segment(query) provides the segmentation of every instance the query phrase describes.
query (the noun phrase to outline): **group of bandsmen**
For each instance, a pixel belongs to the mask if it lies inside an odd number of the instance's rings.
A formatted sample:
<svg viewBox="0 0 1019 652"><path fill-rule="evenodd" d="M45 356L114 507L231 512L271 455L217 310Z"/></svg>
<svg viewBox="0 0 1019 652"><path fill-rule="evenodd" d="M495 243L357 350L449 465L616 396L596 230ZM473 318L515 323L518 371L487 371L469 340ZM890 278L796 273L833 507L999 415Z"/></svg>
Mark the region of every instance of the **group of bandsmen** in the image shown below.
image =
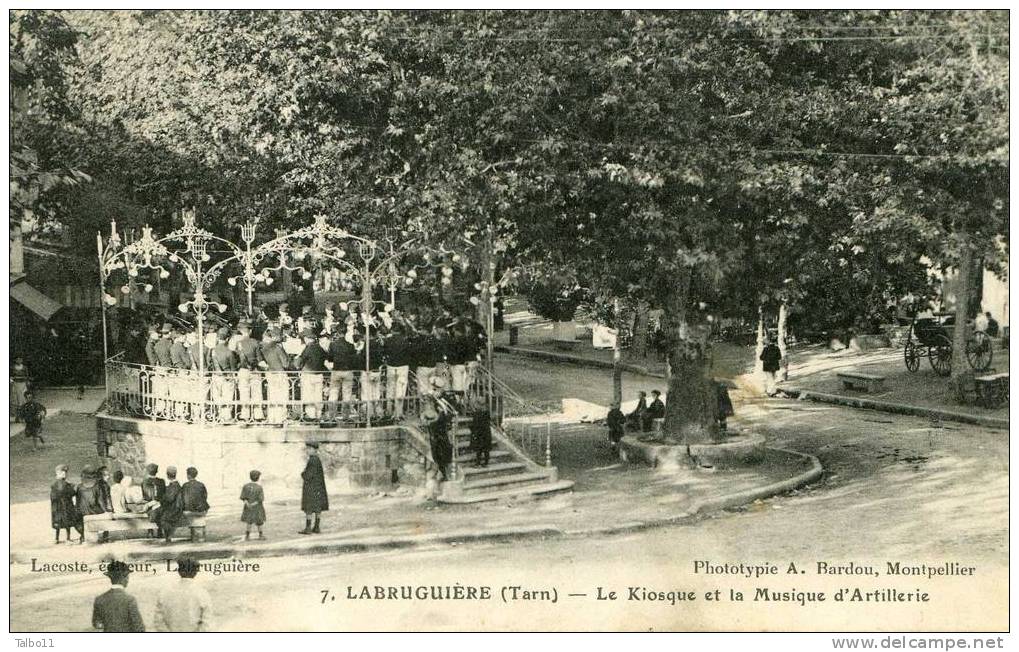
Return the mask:
<svg viewBox="0 0 1019 652"><path fill-rule="evenodd" d="M297 318L291 317L286 303L279 305L277 318L269 318L261 308L253 318L240 318L233 327L225 324L199 341L197 330L167 321L150 323L144 345L125 346L126 361L150 367L142 380L141 392L150 403L148 411L167 418L198 420L200 404L213 411L216 421L266 422L278 425L291 418L326 422L402 416L412 369L417 380L416 394L425 395L438 389L466 395L473 383L486 347L486 330L469 314L453 315L447 311L423 325L420 317L391 310L367 316L342 304L326 306L322 315L315 315L311 306L305 306ZM205 378L198 377L199 355L203 356ZM365 319L371 323L369 340L365 341Z"/></svg>

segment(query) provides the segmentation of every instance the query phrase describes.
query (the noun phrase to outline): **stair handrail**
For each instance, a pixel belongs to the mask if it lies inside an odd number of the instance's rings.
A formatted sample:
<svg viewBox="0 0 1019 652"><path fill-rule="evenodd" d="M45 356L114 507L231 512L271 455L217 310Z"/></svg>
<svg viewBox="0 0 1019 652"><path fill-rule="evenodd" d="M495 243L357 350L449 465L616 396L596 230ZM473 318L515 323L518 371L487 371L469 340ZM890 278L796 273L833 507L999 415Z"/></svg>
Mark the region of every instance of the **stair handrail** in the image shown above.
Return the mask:
<svg viewBox="0 0 1019 652"><path fill-rule="evenodd" d="M517 448L527 452L527 457L539 466L552 467L551 447L552 421L548 418L549 410L542 408L522 397L506 383L493 374L490 369L479 365L474 382L487 397L492 415L500 414L503 418L493 418L492 423L506 438L516 444ZM515 438L505 424L505 408L507 399L518 407L525 414L544 417L544 450L529 452L528 442L519 437Z"/></svg>

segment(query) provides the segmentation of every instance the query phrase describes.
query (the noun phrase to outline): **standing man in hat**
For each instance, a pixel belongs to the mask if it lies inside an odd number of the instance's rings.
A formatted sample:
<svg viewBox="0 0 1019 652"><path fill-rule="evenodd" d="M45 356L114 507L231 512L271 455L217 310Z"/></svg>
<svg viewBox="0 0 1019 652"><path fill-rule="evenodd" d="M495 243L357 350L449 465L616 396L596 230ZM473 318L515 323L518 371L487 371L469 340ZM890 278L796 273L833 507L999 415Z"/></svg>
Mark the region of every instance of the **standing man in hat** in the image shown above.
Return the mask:
<svg viewBox="0 0 1019 652"><path fill-rule="evenodd" d="M304 347L295 359L294 365L300 372L301 399L303 404L303 418L307 420L316 420L319 416L319 408L323 401L323 387L324 375L327 371L325 364L329 353L322 348L313 330L308 328L301 333L304 343Z"/></svg>
<svg viewBox="0 0 1019 652"><path fill-rule="evenodd" d="M383 412L383 407L381 403L383 387L382 382L382 367L384 363L385 349L385 342L379 330L374 330L371 339L366 341L366 346L369 346L368 354L368 371L362 371L361 398L365 403L366 415L371 418Z"/></svg>
<svg viewBox="0 0 1019 652"><path fill-rule="evenodd" d="M759 359L763 362L762 368L765 380L765 392L770 397L777 395L777 373L781 367L782 355L774 337L769 336L766 346L765 346Z"/></svg>
<svg viewBox="0 0 1019 652"><path fill-rule="evenodd" d="M268 409L268 420L273 424L282 425L286 417L289 398L289 380L286 372L289 368L289 358L279 345L279 331L271 328L264 333L261 350L262 354L262 359L260 363L266 370L266 386Z"/></svg>
<svg viewBox="0 0 1019 652"><path fill-rule="evenodd" d="M355 370L360 367L360 358L353 342L345 338L345 331L340 328L335 328L329 349L332 366L328 398L328 410L327 419L335 420L342 409L338 403L342 401L348 405L347 412L356 415L356 398L354 391Z"/></svg>
<svg viewBox="0 0 1019 652"><path fill-rule="evenodd" d="M240 418L246 423L253 421L261 421L265 419L265 415L263 407L262 376L259 372L260 364L264 360L259 344L252 335L252 323L246 319L242 319L238 323L239 336L235 342L238 365L237 379L239 402L241 409Z"/></svg>
<svg viewBox="0 0 1019 652"><path fill-rule="evenodd" d="M182 487L176 479L177 469L173 466L167 466L166 473L168 482L160 502L159 525L165 539L166 543L170 543L172 535L183 519L184 505L184 500Z"/></svg>
<svg viewBox="0 0 1019 652"><path fill-rule="evenodd" d="M78 514L74 503L75 489L66 479L68 465L62 464L56 467L55 473L56 477L55 481L51 486L50 498L51 504L51 524L55 532L55 544L60 544L60 529L66 529L66 541L71 542L71 535L70 531L72 527L77 528L78 520Z"/></svg>
<svg viewBox="0 0 1019 652"><path fill-rule="evenodd" d="M645 413L642 423L642 432L651 432L655 419L663 419L665 416L665 405L661 398L661 392L658 390L651 390L652 400Z"/></svg>
<svg viewBox="0 0 1019 652"><path fill-rule="evenodd" d="M217 413L220 421L228 422L233 420L234 380L234 374L238 369L237 355L229 348L230 328L223 326L217 332L217 341L212 353L210 368L215 372L213 387L214 401L217 405Z"/></svg>
<svg viewBox="0 0 1019 652"><path fill-rule="evenodd" d="M190 372L192 363L186 343L187 335L184 330L176 327L173 330L173 338L170 353L173 369L170 380L170 394L173 401L173 409L175 418L186 418L188 414L193 408L194 400L189 401L194 395L193 389L194 385Z"/></svg>
<svg viewBox="0 0 1019 652"><path fill-rule="evenodd" d="M177 559L177 571L180 578L178 583L164 589L158 596L154 620L157 631L166 632L198 632L209 631L211 611L211 599L207 591L194 581L200 567L199 563L191 557L182 557Z"/></svg>
<svg viewBox="0 0 1019 652"><path fill-rule="evenodd" d="M442 360L442 354L438 351L439 343L432 333L424 332L416 335L412 342L415 364L415 373L418 385L418 394L423 396L429 394L432 390L431 379L436 369L437 364Z"/></svg>
<svg viewBox="0 0 1019 652"><path fill-rule="evenodd" d="M147 326L147 337L145 345L145 353L147 360L147 364L151 366L155 366L159 363L153 346L160 340L159 325L151 321Z"/></svg>
<svg viewBox="0 0 1019 652"><path fill-rule="evenodd" d="M148 365L153 368L158 365L158 359L155 352L155 345L160 339L159 327L157 323L153 322L149 322L147 326L148 332L147 339L145 345L145 353ZM146 374L143 374L141 380L141 390L146 402L145 406L150 412L154 410L155 406L154 398L153 369L148 369Z"/></svg>
<svg viewBox="0 0 1019 652"><path fill-rule="evenodd" d="M393 416L398 419L402 417L404 404L403 400L406 396L409 379L409 371L413 356L411 348L410 333L408 328L398 314L393 328L385 343L386 383L386 397L390 404Z"/></svg>
<svg viewBox="0 0 1019 652"><path fill-rule="evenodd" d="M303 482L301 508L305 515L305 528L297 533L305 535L315 533L320 533L320 513L329 509L328 497L325 484L323 467L318 454L319 442L309 441L305 443L308 456L307 464L301 475ZM315 522L312 527L312 518Z"/></svg>
<svg viewBox="0 0 1019 652"><path fill-rule="evenodd" d="M170 405L169 401L171 389L170 374L172 374L173 361L171 355L173 326L168 322L164 322L160 329L160 339L153 344L153 351L156 361L156 369L154 369L151 385L152 393L155 398L155 410L157 415L169 417Z"/></svg>
<svg viewBox="0 0 1019 652"><path fill-rule="evenodd" d="M131 570L127 564L121 561L113 561L108 564L107 569L104 573L111 580L111 588L106 592L95 598L93 608L92 623L94 628L106 632L145 632L145 626L135 598L126 592L126 588Z"/></svg>

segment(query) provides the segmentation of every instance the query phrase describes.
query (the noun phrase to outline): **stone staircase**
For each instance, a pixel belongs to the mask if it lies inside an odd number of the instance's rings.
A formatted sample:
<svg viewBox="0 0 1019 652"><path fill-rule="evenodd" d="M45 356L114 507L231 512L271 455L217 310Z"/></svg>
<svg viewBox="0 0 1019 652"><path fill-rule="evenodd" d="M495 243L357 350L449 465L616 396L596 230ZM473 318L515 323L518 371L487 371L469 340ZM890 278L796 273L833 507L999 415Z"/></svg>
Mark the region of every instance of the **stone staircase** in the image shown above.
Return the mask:
<svg viewBox="0 0 1019 652"><path fill-rule="evenodd" d="M540 497L572 490L574 482L559 479L556 468L539 465L513 444L511 440L496 426L492 427L493 446L488 467L473 467L475 457L470 445L470 417L457 415L451 430L455 444L456 477L442 485L442 492L438 498L439 502L454 504L468 504L492 501Z"/></svg>

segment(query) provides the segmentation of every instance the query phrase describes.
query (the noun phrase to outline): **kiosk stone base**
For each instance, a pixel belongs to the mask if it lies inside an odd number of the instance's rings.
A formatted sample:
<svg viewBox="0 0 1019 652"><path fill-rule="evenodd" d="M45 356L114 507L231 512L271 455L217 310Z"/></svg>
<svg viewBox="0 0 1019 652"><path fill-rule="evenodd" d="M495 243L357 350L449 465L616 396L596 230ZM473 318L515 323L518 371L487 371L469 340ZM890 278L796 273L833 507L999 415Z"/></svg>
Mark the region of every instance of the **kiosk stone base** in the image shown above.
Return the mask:
<svg viewBox="0 0 1019 652"><path fill-rule="evenodd" d="M97 447L101 458L107 459L111 470L122 470L139 484L144 477L146 463L157 463L162 477L167 466L177 466L179 480L184 481L186 467L195 466L210 493L210 502L227 502L237 498L252 469L258 469L269 498L300 495L302 483L300 475L306 460L305 442L318 441L328 489L331 493L369 492L391 489L401 483L422 485L425 466L425 456L411 446L402 426L394 425L371 428L327 428L294 424L281 427L195 424L141 419L99 413L97 417Z"/></svg>

